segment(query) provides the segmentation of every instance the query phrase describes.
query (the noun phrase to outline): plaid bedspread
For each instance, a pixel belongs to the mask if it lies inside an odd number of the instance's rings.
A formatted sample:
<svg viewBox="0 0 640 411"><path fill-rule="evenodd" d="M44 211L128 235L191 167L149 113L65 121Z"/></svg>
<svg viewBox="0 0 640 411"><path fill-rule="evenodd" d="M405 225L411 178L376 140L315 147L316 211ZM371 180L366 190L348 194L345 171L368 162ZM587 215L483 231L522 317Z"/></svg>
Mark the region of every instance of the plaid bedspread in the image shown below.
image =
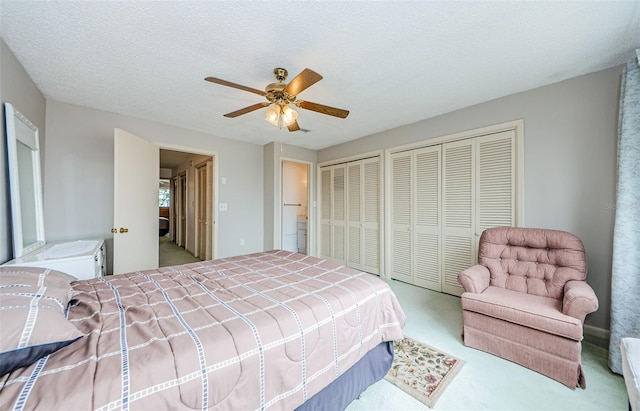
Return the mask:
<svg viewBox="0 0 640 411"><path fill-rule="evenodd" d="M252 410L272 409L292 410L318 392L354 364L367 352L381 342L401 339L405 316L395 296L386 283L376 277L321 259L283 251L272 251L77 282L72 284L78 294L68 317L86 336L37 363L0 378L0 408L56 410L123 409L141 410L180 409Z"/></svg>

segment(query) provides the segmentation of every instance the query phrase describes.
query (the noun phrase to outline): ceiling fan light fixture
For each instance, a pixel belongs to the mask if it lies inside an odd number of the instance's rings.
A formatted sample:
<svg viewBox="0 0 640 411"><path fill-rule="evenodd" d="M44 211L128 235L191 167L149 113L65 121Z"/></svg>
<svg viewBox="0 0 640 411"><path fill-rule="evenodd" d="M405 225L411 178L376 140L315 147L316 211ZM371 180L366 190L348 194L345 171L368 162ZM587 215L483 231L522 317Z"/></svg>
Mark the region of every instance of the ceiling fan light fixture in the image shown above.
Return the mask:
<svg viewBox="0 0 640 411"><path fill-rule="evenodd" d="M266 113L265 120L274 125L274 126L278 126L280 114L280 108L281 107L276 104L272 104L267 108Z"/></svg>
<svg viewBox="0 0 640 411"><path fill-rule="evenodd" d="M284 105L282 109L282 115L283 123L285 126L289 126L293 124L297 119L298 115L298 113L288 105Z"/></svg>
<svg viewBox="0 0 640 411"><path fill-rule="evenodd" d="M217 84L242 90L265 97L267 101L259 103L225 114L224 117L234 118L266 107L265 120L271 124L282 129L284 125L290 132L301 130L297 121L298 112L292 108L293 104L299 108L344 119L348 116L349 111L307 101L298 100L297 95L322 79L322 76L307 67L288 83L284 83L288 73L284 68L275 68L274 74L278 82L267 85L264 91L234 83L216 77L206 77L205 80Z"/></svg>

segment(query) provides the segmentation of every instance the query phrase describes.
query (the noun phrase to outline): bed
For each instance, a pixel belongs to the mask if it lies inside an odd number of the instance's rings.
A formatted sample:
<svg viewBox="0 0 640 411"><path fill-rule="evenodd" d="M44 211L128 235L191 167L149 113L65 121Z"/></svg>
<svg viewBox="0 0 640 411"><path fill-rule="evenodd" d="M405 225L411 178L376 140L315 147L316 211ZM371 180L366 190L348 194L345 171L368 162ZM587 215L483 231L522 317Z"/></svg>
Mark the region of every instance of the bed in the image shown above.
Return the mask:
<svg viewBox="0 0 640 411"><path fill-rule="evenodd" d="M81 281L48 269L0 267L0 285L2 337L0 347L0 409L158 410L162 409L263 410L342 409L362 391L385 375L393 359L392 341L401 339L406 316L388 285L378 278L319 258L278 250ZM8 336L8 323L16 328L15 336Z"/></svg>

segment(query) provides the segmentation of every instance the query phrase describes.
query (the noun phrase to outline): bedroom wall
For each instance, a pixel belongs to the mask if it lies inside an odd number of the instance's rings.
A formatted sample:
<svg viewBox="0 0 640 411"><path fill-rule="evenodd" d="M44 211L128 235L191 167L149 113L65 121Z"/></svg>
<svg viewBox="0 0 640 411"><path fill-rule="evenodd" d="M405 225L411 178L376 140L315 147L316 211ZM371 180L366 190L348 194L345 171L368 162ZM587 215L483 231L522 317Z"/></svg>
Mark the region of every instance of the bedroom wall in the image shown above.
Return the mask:
<svg viewBox="0 0 640 411"><path fill-rule="evenodd" d="M112 241L114 173L114 128L120 128L156 143L195 152L199 150L217 153L219 179L226 177L226 184L219 184L218 200L228 204L228 211L218 212L218 257L224 257L263 250L263 150L262 146L238 142L202 133L132 117L49 100L47 104L47 143L46 152L47 170L44 181L44 196L45 218L48 241L98 237L107 239L108 251ZM240 238L245 239L245 246L240 246Z"/></svg>
<svg viewBox="0 0 640 411"><path fill-rule="evenodd" d="M524 226L559 229L575 233L583 240L586 249L589 268L588 281L597 294L600 304L599 310L588 317L586 323L609 330L610 291L615 193L618 107L621 67L615 67L551 85L509 96L325 149L318 151L318 162L419 141L518 119L524 119L525 172L524 195Z"/></svg>
<svg viewBox="0 0 640 411"><path fill-rule="evenodd" d="M42 155L41 162L42 173L46 166L44 161L46 100L4 41L0 38L0 103L9 102L19 111L28 117L39 128L39 142ZM11 224L9 186L6 144L4 108L2 106L0 118L1 135L0 144L0 228L0 264L13 259L13 252Z"/></svg>

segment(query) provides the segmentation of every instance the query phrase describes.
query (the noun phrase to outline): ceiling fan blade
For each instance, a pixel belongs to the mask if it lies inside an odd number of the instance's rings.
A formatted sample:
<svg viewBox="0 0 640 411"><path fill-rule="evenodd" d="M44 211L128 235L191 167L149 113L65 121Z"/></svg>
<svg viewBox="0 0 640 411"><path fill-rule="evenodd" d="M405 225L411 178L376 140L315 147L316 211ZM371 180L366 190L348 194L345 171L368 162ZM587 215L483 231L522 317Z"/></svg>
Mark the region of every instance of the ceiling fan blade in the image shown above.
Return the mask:
<svg viewBox="0 0 640 411"><path fill-rule="evenodd" d="M317 73L307 68L305 68L302 72L295 77L284 89L283 91L294 96L298 94L309 87L322 79L323 77Z"/></svg>
<svg viewBox="0 0 640 411"><path fill-rule="evenodd" d="M290 132L292 132L300 130L299 123L298 125L297 121L294 121L293 123L288 126L287 127Z"/></svg>
<svg viewBox="0 0 640 411"><path fill-rule="evenodd" d="M230 113L224 114L224 117L233 118L237 117L244 114L254 111L267 106L271 103L268 102L264 102L262 103L258 103Z"/></svg>
<svg viewBox="0 0 640 411"><path fill-rule="evenodd" d="M318 112L324 114L333 116L341 118L346 118L350 112L347 110L341 109L319 104L306 101L301 101L299 100L294 103L299 107L309 110Z"/></svg>
<svg viewBox="0 0 640 411"><path fill-rule="evenodd" d="M263 96L266 96L266 93L263 91L245 86L234 83L228 81L213 77L206 77L205 80L214 83L246 91Z"/></svg>

